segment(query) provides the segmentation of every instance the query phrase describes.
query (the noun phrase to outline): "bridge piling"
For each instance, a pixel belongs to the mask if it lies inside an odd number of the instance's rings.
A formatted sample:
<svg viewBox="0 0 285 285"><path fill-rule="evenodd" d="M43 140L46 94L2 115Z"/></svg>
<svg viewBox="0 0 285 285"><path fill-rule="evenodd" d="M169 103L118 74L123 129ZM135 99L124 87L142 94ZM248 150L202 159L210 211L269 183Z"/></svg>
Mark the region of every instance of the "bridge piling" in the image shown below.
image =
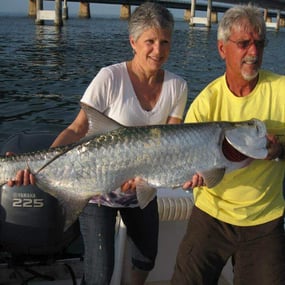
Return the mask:
<svg viewBox="0 0 285 285"><path fill-rule="evenodd" d="M130 18L131 14L131 9L130 5L126 4L128 5L122 4L120 10L120 19L126 20Z"/></svg>
<svg viewBox="0 0 285 285"><path fill-rule="evenodd" d="M184 16L184 20L189 22L191 17L191 10L189 9L185 9Z"/></svg>
<svg viewBox="0 0 285 285"><path fill-rule="evenodd" d="M201 24L206 26L207 27L211 27L212 5L212 0L208 0L207 9L206 14L207 12L207 16L205 17L195 17L196 4L196 0L192 0L191 3L190 23L190 26L195 26L195 24Z"/></svg>
<svg viewBox="0 0 285 285"><path fill-rule="evenodd" d="M92 17L90 15L90 4L87 2L80 2L79 5L79 10L78 17L81 18L88 18Z"/></svg>
<svg viewBox="0 0 285 285"><path fill-rule="evenodd" d="M274 22L272 21L272 17L269 17L268 14L268 9L264 9L264 18L266 25L266 27L271 28L276 28L274 29L279 30L280 24L281 23L280 10L277 11L276 16L276 21Z"/></svg>
<svg viewBox="0 0 285 285"><path fill-rule="evenodd" d="M65 20L67 20L69 17L68 13L67 0L64 0L64 4L62 14L62 18Z"/></svg>
<svg viewBox="0 0 285 285"><path fill-rule="evenodd" d="M55 13L54 24L57 26L62 26L63 22L62 21L62 1L60 0L55 0Z"/></svg>
<svg viewBox="0 0 285 285"><path fill-rule="evenodd" d="M207 27L211 27L211 19L212 5L212 1L210 0L208 0L207 12L206 25Z"/></svg>
<svg viewBox="0 0 285 285"><path fill-rule="evenodd" d="M131 14L131 5L138 5L139 1L132 0L126 1L121 0L117 1L111 0L61 0L64 4L62 11L57 10L57 3L55 6L55 10L49 11L43 9L43 0L29 0L29 8L28 15L36 18L35 24L43 24L45 20L54 20L56 25L62 25L62 19L68 19L68 14L67 1L74 2L79 2L79 9L78 16L81 18L90 18L91 16L90 3L104 3L117 4L121 5L120 14L120 19L128 19ZM167 7L170 8L185 9L184 16L184 20L188 22L190 26L195 26L195 24L201 24L210 27L212 23L218 23L218 12L224 13L229 7L213 5L211 4L217 2L234 4L234 1L230 0L219 0L212 2L212 0L208 0L207 3L194 0L174 0L172 1L167 1ZM269 28L274 28L277 30L281 27L285 27L285 20L284 5L283 7L278 4L266 0L263 5L264 13L268 16L265 16L266 26ZM205 17L196 17L195 14L196 10L206 12L207 16ZM242 0L239 2L245 3L248 1ZM61 1L59 0L44 0L47 1ZM59 19L60 13L62 14L61 19ZM165 4L166 1L161 1ZM271 4L273 5L271 9Z"/></svg>
<svg viewBox="0 0 285 285"><path fill-rule="evenodd" d="M36 0L36 18L35 23L38 25L43 25L44 23L44 22L40 17L40 11L43 10L43 0Z"/></svg>
<svg viewBox="0 0 285 285"><path fill-rule="evenodd" d="M211 23L218 23L218 13L213 11L211 13Z"/></svg>
<svg viewBox="0 0 285 285"><path fill-rule="evenodd" d="M36 15L36 10L37 12L36 7L36 0L29 0L29 7L28 16L31 17L35 17Z"/></svg>
<svg viewBox="0 0 285 285"><path fill-rule="evenodd" d="M62 1L60 0L55 0L55 10L44 10L43 7L43 0L36 0L36 18L35 23L38 25L42 25L44 24L44 20L53 20L55 25L58 26L62 26L63 23L62 18Z"/></svg>

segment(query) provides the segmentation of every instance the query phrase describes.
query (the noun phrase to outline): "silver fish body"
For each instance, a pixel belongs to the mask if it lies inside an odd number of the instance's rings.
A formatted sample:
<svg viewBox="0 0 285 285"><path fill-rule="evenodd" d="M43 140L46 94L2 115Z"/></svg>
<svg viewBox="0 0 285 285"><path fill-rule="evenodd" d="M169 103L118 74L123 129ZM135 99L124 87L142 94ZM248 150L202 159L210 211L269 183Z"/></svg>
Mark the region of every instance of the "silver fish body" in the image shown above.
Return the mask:
<svg viewBox="0 0 285 285"><path fill-rule="evenodd" d="M220 182L225 172L246 166L247 159L240 162L229 161L223 154L222 145L224 139L240 152L250 158L259 159L265 158L267 154L266 143L266 129L263 123L257 120L252 120L244 122L220 122L132 127L125 127L120 125L96 111L86 107L86 112L96 116L88 119L98 121L100 117L111 125L108 132L96 131L77 144L6 158L0 158L0 185L14 177L17 170L29 167L36 177L37 186L57 198L66 210L66 228L78 217L83 208L93 196L108 193L118 188L126 181L135 177L140 177L150 185L156 187L176 187L191 179L193 175L198 172L202 175L210 188Z"/></svg>

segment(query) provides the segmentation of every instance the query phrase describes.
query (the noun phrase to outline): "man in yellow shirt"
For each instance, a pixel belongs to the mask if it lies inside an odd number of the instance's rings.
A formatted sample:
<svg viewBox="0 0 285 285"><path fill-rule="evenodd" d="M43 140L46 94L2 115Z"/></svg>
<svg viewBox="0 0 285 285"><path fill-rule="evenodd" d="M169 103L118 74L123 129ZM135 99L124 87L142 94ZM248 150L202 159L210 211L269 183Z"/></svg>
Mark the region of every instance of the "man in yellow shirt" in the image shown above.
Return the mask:
<svg viewBox="0 0 285 285"><path fill-rule="evenodd" d="M226 70L225 74L210 83L195 99L187 113L185 122L226 121L240 121L256 118L264 120L269 134L274 134L271 146L273 150L267 160L255 161L246 167L227 174L221 183L211 189L201 185L201 177L195 176L187 185L193 187L195 205L189 222L187 231L181 243L172 280L172 285L182 285L217 284L221 272L228 259L232 257L234 269L234 284L249 285L253 284L264 285L285 285L285 246L284 223L284 200L282 194L285 163L283 145L276 139L285 135L285 76L278 75L268 71L260 70L264 48L266 44L266 29L263 17L260 11L256 6L234 6L226 12L221 20L218 30L218 50L221 57L225 62Z"/></svg>

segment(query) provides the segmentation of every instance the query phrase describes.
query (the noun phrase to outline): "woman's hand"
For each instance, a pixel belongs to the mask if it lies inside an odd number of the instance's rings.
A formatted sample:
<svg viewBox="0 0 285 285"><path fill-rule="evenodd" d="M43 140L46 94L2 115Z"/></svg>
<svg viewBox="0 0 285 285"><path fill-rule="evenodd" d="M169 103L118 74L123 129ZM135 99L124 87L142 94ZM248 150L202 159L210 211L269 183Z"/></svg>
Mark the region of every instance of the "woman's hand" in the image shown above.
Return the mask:
<svg viewBox="0 0 285 285"><path fill-rule="evenodd" d="M131 179L127 181L121 185L121 191L125 193L129 193L137 191L136 190L136 182L134 177L133 179Z"/></svg>
<svg viewBox="0 0 285 285"><path fill-rule="evenodd" d="M11 187L16 186L20 186L25 185L23 186L31 185L29 184L35 185L35 176L32 174L31 174L29 169L24 169L26 170L19 170L16 174L15 178L8 181L7 184L7 185ZM16 155L12 152L6 152L6 156L11 156Z"/></svg>
<svg viewBox="0 0 285 285"><path fill-rule="evenodd" d="M137 187L144 187L151 188L147 183L147 182L140 177L136 177L134 178L129 180L125 182L121 185L121 191L125 193L130 193L135 192Z"/></svg>
<svg viewBox="0 0 285 285"><path fill-rule="evenodd" d="M16 174L15 178L7 182L7 185L11 187L16 186L24 186L31 185L29 184L35 185L35 176L32 174L31 174L29 169L24 169L26 170L19 170Z"/></svg>

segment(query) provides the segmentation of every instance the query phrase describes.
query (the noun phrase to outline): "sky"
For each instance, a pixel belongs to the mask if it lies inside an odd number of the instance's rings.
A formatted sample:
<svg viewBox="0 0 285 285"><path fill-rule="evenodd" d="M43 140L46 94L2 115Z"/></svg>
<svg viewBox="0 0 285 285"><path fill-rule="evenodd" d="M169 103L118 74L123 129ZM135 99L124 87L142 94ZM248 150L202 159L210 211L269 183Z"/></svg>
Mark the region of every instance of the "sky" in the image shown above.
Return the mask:
<svg viewBox="0 0 285 285"><path fill-rule="evenodd" d="M24 15L22 16L28 15L29 7L29 0L0 0L0 14L4 14L2 13L13 15ZM93 14L94 15L108 15L112 16L114 15L119 17L120 13L120 5L103 4L95 3L90 3L90 10L91 18ZM76 16L78 15L79 7L79 2L67 2L68 9L69 17ZM184 9L169 9L173 14L175 18L183 18L184 14ZM51 10L49 9L54 9L54 1L43 1L44 9Z"/></svg>

